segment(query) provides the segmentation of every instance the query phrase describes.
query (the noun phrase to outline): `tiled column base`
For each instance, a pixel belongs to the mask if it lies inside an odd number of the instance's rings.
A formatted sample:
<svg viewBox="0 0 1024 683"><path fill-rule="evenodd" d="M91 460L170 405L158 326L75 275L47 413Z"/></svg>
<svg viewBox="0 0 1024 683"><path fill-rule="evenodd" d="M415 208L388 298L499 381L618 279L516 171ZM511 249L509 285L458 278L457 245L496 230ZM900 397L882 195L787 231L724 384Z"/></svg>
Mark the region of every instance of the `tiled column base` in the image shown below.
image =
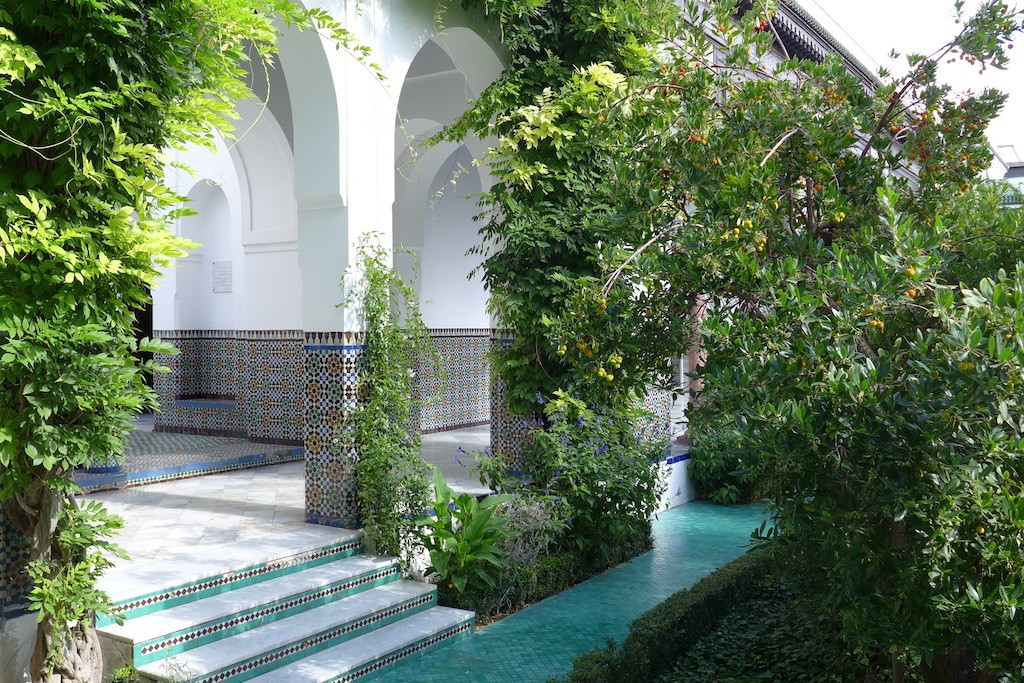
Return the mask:
<svg viewBox="0 0 1024 683"><path fill-rule="evenodd" d="M25 570L28 559L27 549L23 545L23 539L9 522L4 514L0 510L0 580L0 629L2 629L6 620L25 613L27 605L25 599L30 589L30 580Z"/></svg>
<svg viewBox="0 0 1024 683"><path fill-rule="evenodd" d="M353 462L357 446L339 430L345 410L355 408L357 400L356 388L365 347L361 333L345 332L341 333L306 333L303 349L305 367L304 396L303 400L305 415L304 442L306 458L306 521L313 523L354 528L359 526L357 491Z"/></svg>
<svg viewBox="0 0 1024 683"><path fill-rule="evenodd" d="M532 422L530 419L511 414L505 400L506 385L498 373L492 370L491 389L491 448L494 455L505 459L511 471L518 472L522 470L521 447L527 441ZM491 342L493 352L498 352L508 348L512 339L502 338L495 333Z"/></svg>

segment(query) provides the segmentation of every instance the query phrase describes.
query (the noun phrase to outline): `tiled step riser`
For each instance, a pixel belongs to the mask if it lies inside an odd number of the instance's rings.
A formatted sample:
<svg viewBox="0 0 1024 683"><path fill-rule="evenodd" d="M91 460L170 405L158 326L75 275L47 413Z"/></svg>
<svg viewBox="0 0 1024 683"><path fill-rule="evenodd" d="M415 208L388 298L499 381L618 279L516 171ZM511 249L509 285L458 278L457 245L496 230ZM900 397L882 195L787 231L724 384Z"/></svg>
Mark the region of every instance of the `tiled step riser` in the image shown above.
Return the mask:
<svg viewBox="0 0 1024 683"><path fill-rule="evenodd" d="M407 601L393 607L338 626L316 635L267 652L259 658L240 662L228 669L192 679L191 683L241 683L285 665L370 632L375 629L400 620L418 612L428 609L436 605L436 592L416 599Z"/></svg>
<svg viewBox="0 0 1024 683"><path fill-rule="evenodd" d="M149 614L176 606L296 572L363 553L362 539L355 539L281 559L245 568L225 575L210 577L118 603L117 608L123 619L129 619ZM113 616L97 615L97 626L102 627L115 623Z"/></svg>
<svg viewBox="0 0 1024 683"><path fill-rule="evenodd" d="M401 575L400 568L395 564L379 570L363 573L283 599L238 612L227 619L198 625L192 628L167 635L159 639L135 644L133 651L135 666L139 666L202 646L249 630L344 598L400 579Z"/></svg>
<svg viewBox="0 0 1024 683"><path fill-rule="evenodd" d="M475 619L471 619L458 625L439 632L427 638L378 659L354 670L323 682L324 683L351 683L355 681L363 682L370 680L384 671L387 667L396 663L420 656L438 647L454 642L471 634L475 626Z"/></svg>

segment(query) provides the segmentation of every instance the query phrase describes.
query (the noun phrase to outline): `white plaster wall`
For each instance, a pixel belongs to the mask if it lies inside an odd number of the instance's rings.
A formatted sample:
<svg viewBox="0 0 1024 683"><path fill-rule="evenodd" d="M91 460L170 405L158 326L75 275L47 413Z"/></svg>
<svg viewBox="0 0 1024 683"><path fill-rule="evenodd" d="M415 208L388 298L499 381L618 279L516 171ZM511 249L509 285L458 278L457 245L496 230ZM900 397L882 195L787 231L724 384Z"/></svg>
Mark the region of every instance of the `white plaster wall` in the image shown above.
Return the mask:
<svg viewBox="0 0 1024 683"><path fill-rule="evenodd" d="M479 273L471 280L467 278L481 257L465 253L479 240L473 217L477 209L471 197L481 191L480 169L475 168L463 175L423 212L423 246L421 254L420 292L424 323L431 328L490 328L490 318L486 310L487 294ZM442 165L432 185L435 189L431 196L438 196L436 191L448 183L450 176L449 165ZM465 147L450 156L452 165L471 166L472 159Z"/></svg>
<svg viewBox="0 0 1024 683"><path fill-rule="evenodd" d="M235 164L231 158L228 145L218 136L214 150L193 146L171 153L172 160L186 168L172 167L167 170L167 185L180 194L206 203L213 195L220 194L226 204L218 207L216 201L211 205L201 207L193 202L192 209L202 209L201 215L180 219L173 227L175 234L204 241L213 237L216 241L225 230L236 236L232 239L239 247L218 247L228 252L212 250L202 245L164 271L164 276L153 289L154 311L154 329L203 329L201 266L204 259L217 254L224 254L224 258L240 258L240 238L241 222L246 219L247 204L246 187L240 180ZM204 222L218 222L222 227L216 231L204 228ZM221 211L220 217L202 216L212 210Z"/></svg>
<svg viewBox="0 0 1024 683"><path fill-rule="evenodd" d="M240 136L232 154L239 174L248 190L248 220L243 219L240 233L244 264L240 285L245 294L245 306L238 321L238 330L302 329L302 274L299 266L298 237L298 206L295 194L295 174L293 153L286 133L270 110L257 101L240 103L239 109L242 119L237 127Z"/></svg>
<svg viewBox="0 0 1024 683"><path fill-rule="evenodd" d="M352 18L356 33L373 48L373 56L388 77L384 84L374 80L360 64L348 63L345 83L351 107L346 111L348 227L347 244L349 253L364 233L378 232L382 243L402 242L417 250L423 246L418 239L395 239L393 205L403 191L396 192L395 160L402 156L403 135L396 145L395 118L419 117L431 122L427 129L435 129L465 109L470 98L478 94L501 70L502 64L493 47L499 42L489 26L455 8L446 15L447 29L438 35L434 18L437 3L414 0L374 0L362 3L362 13ZM406 74L421 48L431 39L446 50L455 69L406 82ZM427 200L411 205L405 230L416 230L422 223ZM425 193L434 179L436 168L429 168L424 172L409 167L410 173L420 177ZM411 95L418 104L416 112L404 111L399 102L406 102ZM358 322L348 318L345 329L357 329ZM358 277L358 273L349 272L349 284Z"/></svg>
<svg viewBox="0 0 1024 683"><path fill-rule="evenodd" d="M17 618L5 620L0 635L0 682L5 683L26 683L31 680L29 673L29 665L35 641L36 629L36 620L34 615L26 615Z"/></svg>
<svg viewBox="0 0 1024 683"><path fill-rule="evenodd" d="M252 102L241 103L236 143L218 139L216 150L189 149L175 156L224 192L217 221L230 223L233 240L230 246L222 242L223 233L207 230L210 216L188 219L177 228L201 236L206 245L193 256L182 260L155 291L154 327L161 329L211 328L226 329L303 329L312 332L359 328L337 305L345 296L339 287L356 245L366 233L379 233L381 243L392 244L395 191L395 125L399 98L409 66L423 45L432 39L449 51L455 70L415 85L427 97L423 104L435 127L459 112L502 68L493 46L499 44L493 28L453 7L447 16L448 29L438 36L434 22L437 3L418 0L327 0L317 3L353 30L361 42L370 46L388 79L381 83L365 65L318 33L282 29L275 95L288 97L286 127L279 126L271 111ZM235 290L231 296L198 291L214 260L229 260L233 263ZM193 190L196 180L174 170L171 181L183 195ZM459 212L453 205L442 208L447 220ZM183 295L189 302L199 296L201 306L181 305ZM424 177L427 187L434 180L434 168ZM422 225L423 207L416 212L415 223ZM450 263L450 252L441 255Z"/></svg>
<svg viewBox="0 0 1024 683"><path fill-rule="evenodd" d="M348 166L344 161L350 154L349 113L363 106L364 102L348 89L350 69L356 60L325 37L315 33L284 29L278 44L281 69L287 81L293 124L294 160L294 196L297 210L296 221L299 240L296 254L280 257L279 264L290 263L299 271L300 283L288 285L293 289L301 287L298 309L292 307L292 319L302 323L293 327L317 332L344 329L344 315L335 307L339 299L339 283L348 259ZM354 25L357 3L353 0L334 0L316 3L348 26ZM264 256L251 259L257 270L267 271ZM264 279L258 282L254 279L248 284L254 290L272 286ZM254 315L251 322L258 327L268 323ZM250 249L250 254L270 252Z"/></svg>
<svg viewBox="0 0 1024 683"><path fill-rule="evenodd" d="M666 509L677 507L696 498L695 488L688 474L689 459L669 464L665 461L660 465L661 475L666 485L666 489L661 496L660 507Z"/></svg>

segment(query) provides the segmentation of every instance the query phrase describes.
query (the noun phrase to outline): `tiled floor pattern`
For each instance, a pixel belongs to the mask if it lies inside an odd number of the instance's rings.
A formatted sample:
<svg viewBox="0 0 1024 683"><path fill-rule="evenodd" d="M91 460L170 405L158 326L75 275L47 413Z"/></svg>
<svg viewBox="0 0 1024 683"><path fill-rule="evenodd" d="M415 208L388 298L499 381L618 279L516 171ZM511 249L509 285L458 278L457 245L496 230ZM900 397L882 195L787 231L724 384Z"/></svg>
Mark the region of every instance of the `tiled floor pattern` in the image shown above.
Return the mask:
<svg viewBox="0 0 1024 683"><path fill-rule="evenodd" d="M575 656L604 644L608 636L620 642L628 632L628 624L646 610L744 552L752 530L764 519L763 509L756 506L720 507L702 503L693 503L662 513L654 525L656 544L655 550L531 607L477 631L474 636L410 662L404 663L377 679L374 683L449 683L455 679L477 683L538 682L567 673Z"/></svg>
<svg viewBox="0 0 1024 683"><path fill-rule="evenodd" d="M143 429L136 429L129 433L125 447L124 460L120 471L114 473L103 470L84 470L76 472L75 481L85 490L100 490L182 477L254 466L269 463L302 459L302 448L255 442L246 439L147 431Z"/></svg>
<svg viewBox="0 0 1024 683"><path fill-rule="evenodd" d="M123 517L126 525L117 541L128 550L132 558L140 560L188 551L198 546L244 540L277 531L304 526L305 478L303 462L288 462L280 464L162 482L115 491L89 493L88 499L103 501L111 511ZM488 437L487 426L424 436L423 458L439 466L449 484L459 490L484 491L468 469L473 459L458 449L468 452L486 448ZM206 445L216 448L243 450L253 444L240 439L172 434L149 434L143 431L132 436L172 437L185 454L190 446L198 453ZM126 460L126 470L147 459L176 455L153 449ZM138 443L153 444L156 440L143 439ZM453 457L459 457L465 465L454 462Z"/></svg>
<svg viewBox="0 0 1024 683"><path fill-rule="evenodd" d="M481 453L490 447L490 425L485 425L423 435L420 454L425 461L439 468L448 484L455 490L469 492L476 495L488 493L488 489L483 486L471 470L475 462L472 452Z"/></svg>
<svg viewBox="0 0 1024 683"><path fill-rule="evenodd" d="M129 434L122 469L117 473L78 471L75 480L85 491L97 491L154 482L302 459L302 450L296 447L262 443L239 438L193 435L152 431L152 415L140 419L135 430ZM479 494L487 492L470 470L474 462L471 452L483 452L490 444L489 425L423 435L421 457L441 470L449 484L458 490Z"/></svg>

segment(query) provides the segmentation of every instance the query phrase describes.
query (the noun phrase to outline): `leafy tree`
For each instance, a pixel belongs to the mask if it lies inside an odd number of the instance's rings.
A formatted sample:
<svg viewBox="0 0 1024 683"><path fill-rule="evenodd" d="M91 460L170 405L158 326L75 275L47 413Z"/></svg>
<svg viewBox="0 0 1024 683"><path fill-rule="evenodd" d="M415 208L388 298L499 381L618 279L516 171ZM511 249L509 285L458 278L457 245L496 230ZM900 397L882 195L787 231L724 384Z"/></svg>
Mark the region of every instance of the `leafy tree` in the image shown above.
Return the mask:
<svg viewBox="0 0 1024 683"><path fill-rule="evenodd" d="M539 386L613 386L624 376L641 383L686 340L665 318L703 320L705 403L692 417L696 444L714 453L716 432L730 429L729 447L758 455L752 466L787 542L842 619L845 636L870 663L901 681L910 666L927 680L988 680L1021 677L1024 505L1019 387L1024 358L1020 308L1024 254L1020 215L1003 212L977 179L992 158L983 132L1004 98L990 89L961 95L936 80L940 63L958 59L982 69L1001 66L1023 15L1000 2L983 2L970 17L960 14L961 32L931 55L909 55L907 73L864 84L836 55L819 62L772 56L774 2L758 2L741 13L737 3L686 3L675 17L660 4L531 2L491 1L485 7L535 30L512 38L512 71L482 96L477 116L500 141L490 159L501 181L486 198L497 209L483 230L497 249L484 265L500 316L529 339L502 362L521 399ZM542 40L574 28L572 59ZM583 254L570 268L545 253ZM629 373L611 373L605 354L615 354ZM587 393L588 399L607 406L614 394ZM554 274L542 277L531 270L544 263ZM628 342L638 353L617 352Z"/></svg>
<svg viewBox="0 0 1024 683"><path fill-rule="evenodd" d="M118 525L98 505L77 506L71 471L98 458L119 458L129 419L154 401L139 372L156 368L136 361L134 351L169 352L169 348L150 339L136 345L133 330L134 312L145 304L159 268L188 246L166 229L179 199L163 183L166 147L212 142L215 129L226 129L236 100L248 95L244 64L254 54L258 69L269 63L277 34L274 19L328 31L344 43L351 37L322 10L303 10L283 0L202 2L190 0L23 0L0 8L0 282L0 496L8 518L27 539L34 588L29 598L40 619L32 668L33 681L100 681L102 666L91 616L95 610L110 610L109 600L92 587L97 574L110 564L99 550L110 546L103 536Z"/></svg>
<svg viewBox="0 0 1024 683"><path fill-rule="evenodd" d="M653 225L624 213L608 181L609 154L619 157L622 151L605 140L604 116L593 108L594 99L610 91L620 92L627 76L646 73L658 66L656 44L666 35L677 17L674 3L663 0L643 3L627 0L463 0L465 8L478 8L499 21L510 66L441 137L458 140L469 133L501 139L489 162L497 181L483 197L485 209L481 246L483 278L491 296L491 306L501 326L514 332L512 344L495 355L495 366L508 387L507 401L514 414L531 415L537 411L536 395L551 396L557 388L585 395L592 391L605 402L614 394L620 402L646 389L666 369L664 361L652 365L648 338L659 338L664 345L681 338L684 320L653 310L644 321L630 320L627 328L616 314L615 295L602 302L589 302L578 313L614 331L615 341L599 352L590 347L590 368L565 363L566 353L548 344L549 328L580 289L579 280L596 282L613 258L650 239ZM599 361L610 367L610 356L622 357L618 381L596 376ZM651 297L647 302L654 307L660 302ZM648 363L633 362L641 354ZM574 339L568 351L578 348Z"/></svg>

